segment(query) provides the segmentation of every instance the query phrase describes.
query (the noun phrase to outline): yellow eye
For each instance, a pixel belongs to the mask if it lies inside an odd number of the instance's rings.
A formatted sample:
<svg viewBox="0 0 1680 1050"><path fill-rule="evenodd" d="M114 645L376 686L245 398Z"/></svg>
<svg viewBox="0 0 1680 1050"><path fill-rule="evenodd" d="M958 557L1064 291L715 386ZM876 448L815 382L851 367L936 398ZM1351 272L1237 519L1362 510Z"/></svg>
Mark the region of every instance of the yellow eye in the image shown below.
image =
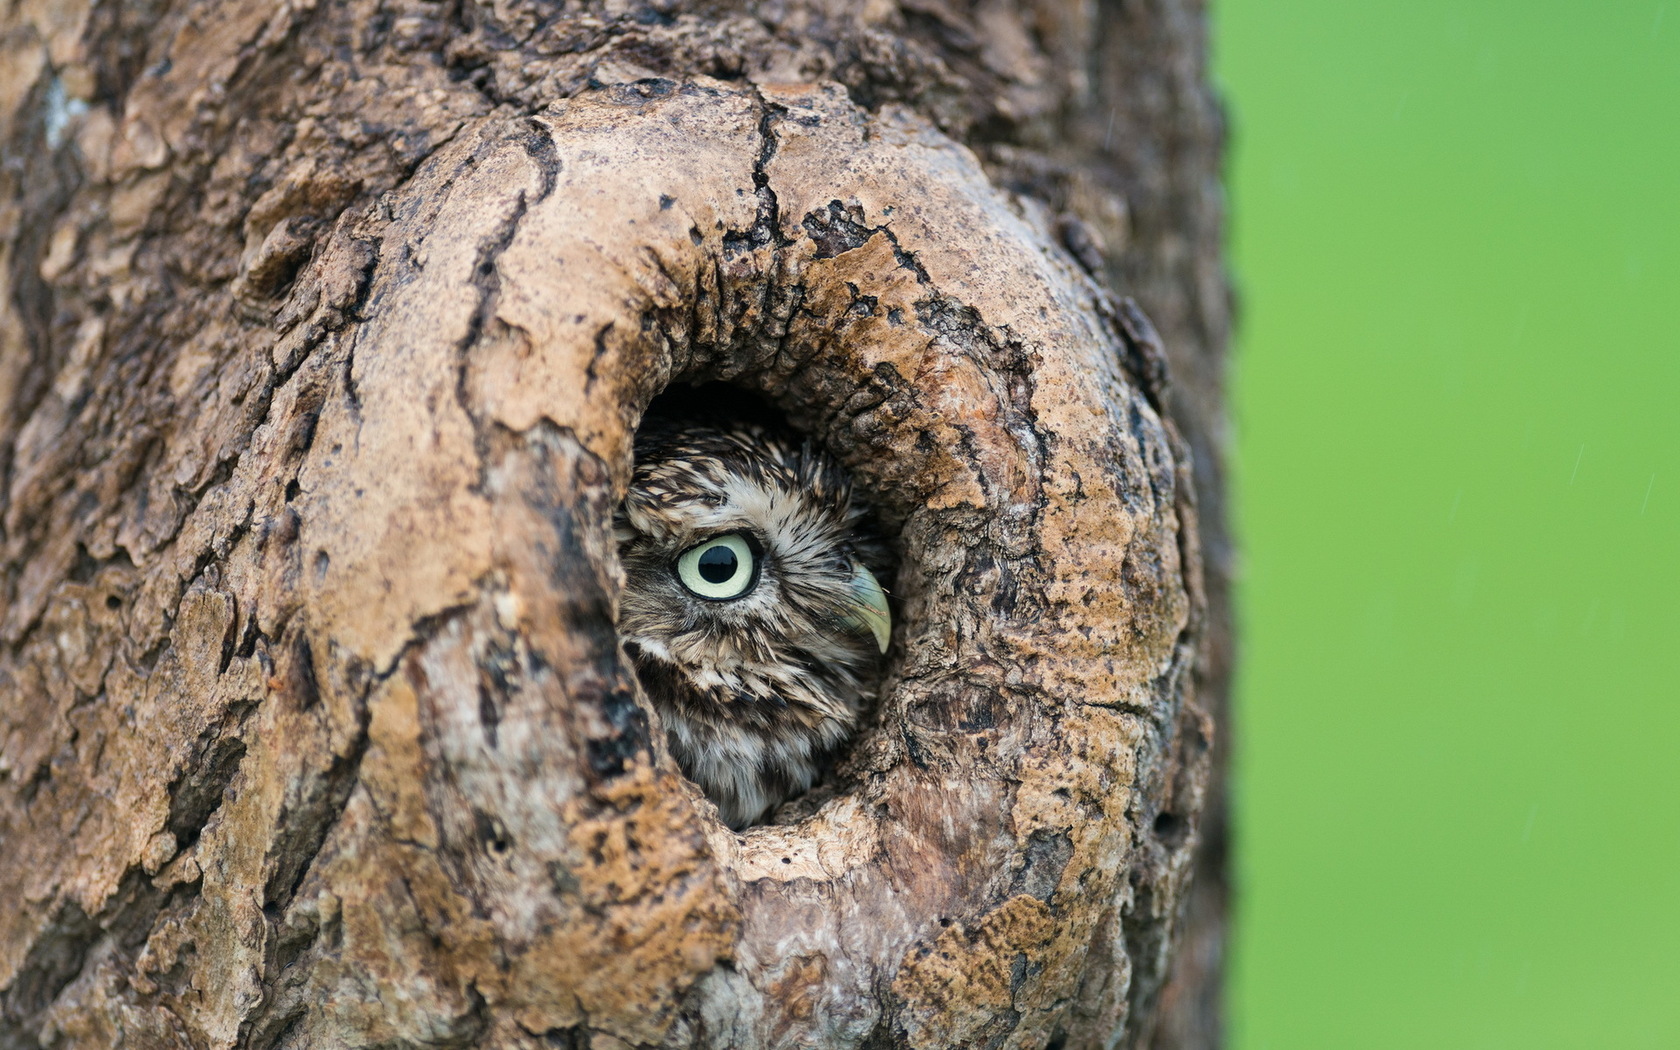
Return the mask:
<svg viewBox="0 0 1680 1050"><path fill-rule="evenodd" d="M694 595L711 600L727 600L741 597L751 589L757 579L757 563L752 547L742 534L729 534L708 540L684 552L677 560L677 571L680 582Z"/></svg>

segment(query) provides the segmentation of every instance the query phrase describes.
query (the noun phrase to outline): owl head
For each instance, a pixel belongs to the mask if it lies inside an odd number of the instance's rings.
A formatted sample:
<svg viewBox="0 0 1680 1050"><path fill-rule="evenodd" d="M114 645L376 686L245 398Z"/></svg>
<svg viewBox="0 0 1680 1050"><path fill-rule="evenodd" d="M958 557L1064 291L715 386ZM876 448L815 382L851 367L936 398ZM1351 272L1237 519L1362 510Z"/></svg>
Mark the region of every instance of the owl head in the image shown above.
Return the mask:
<svg viewBox="0 0 1680 1050"><path fill-rule="evenodd" d="M615 524L625 581L618 628L644 687L669 731L673 751L686 772L711 795L733 824L810 785L822 761L848 736L857 721L866 687L892 635L888 603L877 576L886 558L842 469L812 442L767 424L688 419L652 419L638 431L633 479Z"/></svg>

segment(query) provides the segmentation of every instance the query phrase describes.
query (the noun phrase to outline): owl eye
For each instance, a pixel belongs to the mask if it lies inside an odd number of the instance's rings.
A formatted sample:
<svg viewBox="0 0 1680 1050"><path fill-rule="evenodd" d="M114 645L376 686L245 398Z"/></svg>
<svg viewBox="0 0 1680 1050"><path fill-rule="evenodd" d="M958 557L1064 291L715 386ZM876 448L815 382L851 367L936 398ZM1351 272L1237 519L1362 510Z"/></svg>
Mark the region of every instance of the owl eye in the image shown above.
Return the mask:
<svg viewBox="0 0 1680 1050"><path fill-rule="evenodd" d="M677 560L677 574L683 586L696 596L712 600L727 600L740 597L751 589L757 579L757 560L752 546L742 534L730 534L710 539L684 552Z"/></svg>

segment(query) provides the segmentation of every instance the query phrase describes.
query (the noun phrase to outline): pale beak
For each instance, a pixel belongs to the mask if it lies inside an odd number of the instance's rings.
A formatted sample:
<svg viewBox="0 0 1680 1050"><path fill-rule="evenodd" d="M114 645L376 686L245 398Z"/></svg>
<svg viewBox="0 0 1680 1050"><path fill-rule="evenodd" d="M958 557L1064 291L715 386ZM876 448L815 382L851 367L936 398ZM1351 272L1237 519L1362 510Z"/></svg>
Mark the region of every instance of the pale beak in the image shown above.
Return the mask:
<svg viewBox="0 0 1680 1050"><path fill-rule="evenodd" d="M891 636L891 617L885 593L873 573L861 564L855 564L850 582L850 600L848 614L842 622L847 628L859 632L872 634L882 654L888 650Z"/></svg>

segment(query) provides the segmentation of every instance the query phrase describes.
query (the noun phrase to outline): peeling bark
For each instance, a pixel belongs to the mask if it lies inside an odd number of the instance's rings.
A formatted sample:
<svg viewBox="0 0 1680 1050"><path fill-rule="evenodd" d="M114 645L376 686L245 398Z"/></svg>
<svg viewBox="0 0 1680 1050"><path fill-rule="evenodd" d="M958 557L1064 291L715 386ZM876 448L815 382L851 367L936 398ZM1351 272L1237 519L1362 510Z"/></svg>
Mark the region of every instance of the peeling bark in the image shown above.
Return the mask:
<svg viewBox="0 0 1680 1050"><path fill-rule="evenodd" d="M1218 264L1217 118L1201 81L1200 8L1188 3L577 4L378 2L274 6L224 0L85 6L69 0L0 15L0 889L0 1047L1209 1047L1216 1045L1223 872L1213 735L1228 659L1217 457L1225 297ZM827 445L871 500L896 551L899 625L880 704L831 779L760 827L732 834L675 767L613 630L620 576L610 530L641 411L664 388L715 380L760 395Z"/></svg>

